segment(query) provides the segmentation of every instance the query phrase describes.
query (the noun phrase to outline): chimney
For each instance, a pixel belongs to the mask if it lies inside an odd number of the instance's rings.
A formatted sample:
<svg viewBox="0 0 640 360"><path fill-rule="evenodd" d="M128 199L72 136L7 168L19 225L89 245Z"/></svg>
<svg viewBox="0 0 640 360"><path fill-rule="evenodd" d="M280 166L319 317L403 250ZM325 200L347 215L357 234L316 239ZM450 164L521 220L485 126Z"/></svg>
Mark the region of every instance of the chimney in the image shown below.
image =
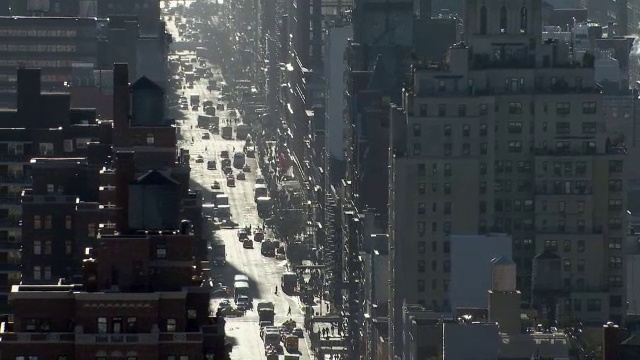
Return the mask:
<svg viewBox="0 0 640 360"><path fill-rule="evenodd" d="M125 63L114 63L113 80L113 106L114 132L113 141L115 149L116 148L129 146L129 137L130 99L128 75L128 65Z"/></svg>
<svg viewBox="0 0 640 360"><path fill-rule="evenodd" d="M129 190L129 183L135 178L135 172L134 151L119 151L116 155L116 205L118 209L118 215L116 221L117 231L122 234L128 231Z"/></svg>

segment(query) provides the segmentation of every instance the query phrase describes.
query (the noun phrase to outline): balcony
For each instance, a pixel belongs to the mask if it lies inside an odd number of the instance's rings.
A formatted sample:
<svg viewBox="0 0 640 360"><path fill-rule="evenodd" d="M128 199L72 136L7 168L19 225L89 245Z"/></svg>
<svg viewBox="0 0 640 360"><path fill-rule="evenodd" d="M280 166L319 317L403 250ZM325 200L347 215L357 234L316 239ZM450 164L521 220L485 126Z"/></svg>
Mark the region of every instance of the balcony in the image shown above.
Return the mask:
<svg viewBox="0 0 640 360"><path fill-rule="evenodd" d="M160 333L140 333L138 334L75 334L75 342L78 344L149 344L154 345L158 343Z"/></svg>
<svg viewBox="0 0 640 360"><path fill-rule="evenodd" d="M191 333L160 333L160 342L174 342L178 343L189 342L203 342L203 334L200 332L195 332Z"/></svg>
<svg viewBox="0 0 640 360"><path fill-rule="evenodd" d="M0 228L16 228L21 226L21 219L17 217L8 217L6 218L0 219Z"/></svg>
<svg viewBox="0 0 640 360"><path fill-rule="evenodd" d="M40 343L44 342L59 343L67 342L68 343L74 343L74 333L24 333L2 332L0 335L0 343L5 342L36 342Z"/></svg>
<svg viewBox="0 0 640 360"><path fill-rule="evenodd" d="M31 157L29 155L21 154L4 153L0 153L0 163L24 163L29 161Z"/></svg>
<svg viewBox="0 0 640 360"><path fill-rule="evenodd" d="M0 205L21 205L21 197L13 196L1 196L0 194Z"/></svg>
<svg viewBox="0 0 640 360"><path fill-rule="evenodd" d="M5 175L0 175L0 184L29 184L33 181L32 180L31 176L19 175L12 174L9 174Z"/></svg>

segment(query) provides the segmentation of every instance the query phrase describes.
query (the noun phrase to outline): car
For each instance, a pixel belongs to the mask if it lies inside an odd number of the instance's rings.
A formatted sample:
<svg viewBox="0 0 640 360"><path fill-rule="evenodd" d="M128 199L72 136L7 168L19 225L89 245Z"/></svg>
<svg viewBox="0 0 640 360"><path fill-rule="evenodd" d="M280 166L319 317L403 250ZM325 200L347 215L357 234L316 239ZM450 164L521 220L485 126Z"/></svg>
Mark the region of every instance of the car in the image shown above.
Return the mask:
<svg viewBox="0 0 640 360"><path fill-rule="evenodd" d="M297 327L290 333L293 333L291 334L300 338L304 337L304 333L302 329L302 328Z"/></svg>
<svg viewBox="0 0 640 360"><path fill-rule="evenodd" d="M230 187L235 187L235 177L234 179L233 175L231 175L227 177L227 186Z"/></svg>
<svg viewBox="0 0 640 360"><path fill-rule="evenodd" d="M217 168L216 162L215 160L211 160L207 162L207 169L210 170L216 170Z"/></svg>
<svg viewBox="0 0 640 360"><path fill-rule="evenodd" d="M229 157L229 152L228 150L225 150L221 151L221 158L226 159L230 158Z"/></svg>
<svg viewBox="0 0 640 360"><path fill-rule="evenodd" d="M222 103L218 103L216 106L216 110L220 111L224 111L225 109L225 105Z"/></svg>
<svg viewBox="0 0 640 360"><path fill-rule="evenodd" d="M202 134L202 139L205 140L209 140L210 138L210 134L207 132L206 132Z"/></svg>
<svg viewBox="0 0 640 360"><path fill-rule="evenodd" d="M228 113L229 118L236 118L237 116L236 110L234 109L229 109L229 115Z"/></svg>
<svg viewBox="0 0 640 360"><path fill-rule="evenodd" d="M243 241L243 248L248 249L252 249L254 248L253 243L251 240L248 239Z"/></svg>
<svg viewBox="0 0 640 360"><path fill-rule="evenodd" d="M239 241L243 241L248 239L248 234L246 230L244 229L239 229L237 233Z"/></svg>
<svg viewBox="0 0 640 360"><path fill-rule="evenodd" d="M198 163L204 163L204 158L200 155L199 154L196 158L195 162Z"/></svg>
<svg viewBox="0 0 640 360"><path fill-rule="evenodd" d="M250 166L247 164L245 164L242 169L244 173L245 172L250 172L251 170Z"/></svg>
<svg viewBox="0 0 640 360"><path fill-rule="evenodd" d="M225 166L223 169L223 173L227 175L231 175L232 176L233 169L229 166Z"/></svg>
<svg viewBox="0 0 640 360"><path fill-rule="evenodd" d="M255 179L255 184L259 184L263 185L266 184L266 180L264 178L260 177Z"/></svg>
<svg viewBox="0 0 640 360"><path fill-rule="evenodd" d="M182 109L180 110L187 110L189 109L188 104L182 104L180 108Z"/></svg>
<svg viewBox="0 0 640 360"><path fill-rule="evenodd" d="M194 105L193 107L192 105L192 111L197 111L199 110L199 106L198 105Z"/></svg>
<svg viewBox="0 0 640 360"><path fill-rule="evenodd" d="M215 190L220 189L220 183L218 181L214 181L214 182L211 186L211 188Z"/></svg>
<svg viewBox="0 0 640 360"><path fill-rule="evenodd" d="M238 172L236 176L237 180L246 180L246 177L244 172Z"/></svg>
<svg viewBox="0 0 640 360"><path fill-rule="evenodd" d="M259 230L254 233L254 236L253 240L259 242L263 241L265 237L265 235L263 231Z"/></svg>

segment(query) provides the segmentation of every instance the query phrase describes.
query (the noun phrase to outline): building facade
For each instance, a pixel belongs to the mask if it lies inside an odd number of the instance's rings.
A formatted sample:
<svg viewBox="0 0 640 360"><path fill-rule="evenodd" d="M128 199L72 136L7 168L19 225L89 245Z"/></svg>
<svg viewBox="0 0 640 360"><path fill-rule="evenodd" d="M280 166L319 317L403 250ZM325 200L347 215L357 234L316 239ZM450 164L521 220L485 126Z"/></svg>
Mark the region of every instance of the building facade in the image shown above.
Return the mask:
<svg viewBox="0 0 640 360"><path fill-rule="evenodd" d="M518 267L517 287L530 299L532 257L548 249L562 258L563 314L586 322L621 321L624 307L622 250L614 244L620 242L625 231L623 184L624 148L612 146L604 131L603 95L594 80L593 58L586 56L580 60L571 60L568 45L556 42L541 42L541 2L534 0L511 4L469 0L465 14L465 42L451 47L446 63L414 65L412 86L405 90L401 107L392 112L390 223L392 298L396 309L403 301L422 304L435 310L451 311L446 291L450 279L449 236L505 232L513 237L513 258ZM392 316L390 333L398 339L397 318ZM396 351L402 346L393 341Z"/></svg>

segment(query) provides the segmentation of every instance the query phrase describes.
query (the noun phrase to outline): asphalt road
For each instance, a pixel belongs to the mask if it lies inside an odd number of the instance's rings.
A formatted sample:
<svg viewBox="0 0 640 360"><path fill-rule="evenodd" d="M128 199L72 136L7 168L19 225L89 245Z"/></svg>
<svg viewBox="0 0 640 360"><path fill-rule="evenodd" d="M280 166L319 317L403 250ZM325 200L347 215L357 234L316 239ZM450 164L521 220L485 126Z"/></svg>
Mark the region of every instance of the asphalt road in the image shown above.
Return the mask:
<svg viewBox="0 0 640 360"><path fill-rule="evenodd" d="M236 187L228 187L219 163L221 151L228 150L233 155L233 150L242 151L244 141L224 140L218 135L210 133L210 140L201 139L205 130L196 128L198 112L186 110L178 112L176 123L183 137L178 147L188 149L191 156L191 189L201 189L205 202L211 201L211 186L215 180L220 182L222 191L228 195L231 208L232 219L242 226L249 225L255 226L261 224L253 198L253 188L259 169L255 158L245 158L252 169L246 176L246 180L236 180ZM237 236L237 230L224 229L216 231L214 236L225 241L227 256L227 265L223 267L212 267L212 278L221 278L224 285L231 287L233 283L233 277L238 274L244 274L249 277L254 306L261 301L272 301L276 307L276 325L290 318L294 320L302 327L303 317L297 298L281 294L275 295L274 291L276 286L280 287L280 277L286 270L287 262L264 257L260 254L260 244L256 242L254 249L244 249ZM263 343L259 335L258 317L256 311L248 311L244 317L227 317L226 333L234 347L231 354L231 360L265 359ZM179 94L188 98L194 94L200 95L200 103L209 98L217 105L217 90L210 94L207 90L207 78L194 83L193 89L179 89ZM300 360L311 359L307 339L300 339ZM174 22L167 22L167 30L173 33L174 39L179 40ZM216 112L221 124L228 118L229 110ZM217 160L217 170L206 170L207 160ZM211 298L211 308L214 313L221 298ZM195 163L196 155L203 155L205 162ZM214 77L221 78L220 71L213 66ZM287 316L289 308L293 314Z"/></svg>

